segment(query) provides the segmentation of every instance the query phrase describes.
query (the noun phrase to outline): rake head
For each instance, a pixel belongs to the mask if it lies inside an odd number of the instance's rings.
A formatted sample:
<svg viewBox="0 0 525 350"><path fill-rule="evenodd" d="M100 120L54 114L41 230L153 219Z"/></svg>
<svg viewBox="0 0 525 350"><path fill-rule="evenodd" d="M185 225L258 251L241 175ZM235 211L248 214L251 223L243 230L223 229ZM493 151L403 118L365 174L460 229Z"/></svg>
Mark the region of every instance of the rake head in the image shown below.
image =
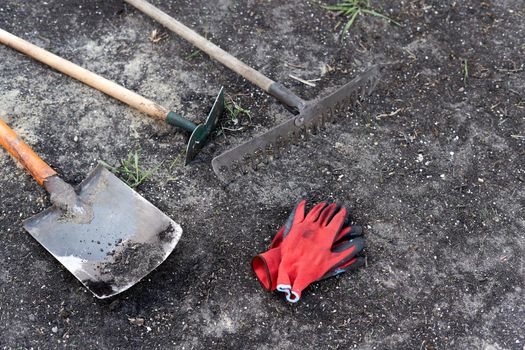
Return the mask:
<svg viewBox="0 0 525 350"><path fill-rule="evenodd" d="M214 171L221 180L225 181L225 176L229 170L240 170L245 172L250 168L256 170L259 164L279 155L279 153L288 143L293 142L303 136L307 138L308 134L315 133L324 127L325 122L332 119L359 102L360 98L371 93L380 79L380 67L376 64L348 83L327 96L302 103L299 107L299 114L249 141L224 152L212 160L212 166Z"/></svg>

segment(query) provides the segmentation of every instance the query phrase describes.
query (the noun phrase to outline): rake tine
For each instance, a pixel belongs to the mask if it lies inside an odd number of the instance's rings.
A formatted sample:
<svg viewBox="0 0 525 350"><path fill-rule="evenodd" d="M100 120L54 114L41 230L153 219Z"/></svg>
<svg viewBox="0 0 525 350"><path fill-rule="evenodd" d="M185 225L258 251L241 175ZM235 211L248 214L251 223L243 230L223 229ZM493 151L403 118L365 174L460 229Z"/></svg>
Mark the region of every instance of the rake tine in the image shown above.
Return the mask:
<svg viewBox="0 0 525 350"><path fill-rule="evenodd" d="M318 133L321 134L323 129L323 120L322 122L323 117L321 115L321 117L317 123L316 126Z"/></svg>
<svg viewBox="0 0 525 350"><path fill-rule="evenodd" d="M312 126L313 133L314 135L318 135L319 134L321 129L320 126L320 122L314 122Z"/></svg>
<svg viewBox="0 0 525 350"><path fill-rule="evenodd" d="M307 142L309 139L309 133L308 128L305 124L301 129L301 133L302 139L301 141Z"/></svg>
<svg viewBox="0 0 525 350"><path fill-rule="evenodd" d="M243 175L247 175L248 174L250 169L251 159L252 158L250 154L245 154L242 160L239 165L240 167L241 172Z"/></svg>
<svg viewBox="0 0 525 350"><path fill-rule="evenodd" d="M286 147L286 142L285 142L283 137L279 136L276 141L275 145L274 156L277 160L278 159L281 157L281 154L282 150Z"/></svg>
<svg viewBox="0 0 525 350"><path fill-rule="evenodd" d="M358 91L359 93L358 100L363 100L367 94L367 90L368 91L367 85L365 85L361 87Z"/></svg>
<svg viewBox="0 0 525 350"><path fill-rule="evenodd" d="M247 174L246 163L245 165L244 160L239 160L235 162L235 171L240 173L243 174Z"/></svg>
<svg viewBox="0 0 525 350"><path fill-rule="evenodd" d="M265 157L264 151L260 148L258 148L255 152L252 161L252 169L255 171L257 171L260 167L263 162L263 160Z"/></svg>
<svg viewBox="0 0 525 350"><path fill-rule="evenodd" d="M294 130L290 132L289 135L290 144L295 145L297 145L299 137L298 132L295 130Z"/></svg>
<svg viewBox="0 0 525 350"><path fill-rule="evenodd" d="M276 144L274 143L269 143L266 148L265 152L265 156L263 161L266 165L267 164L275 158L276 148Z"/></svg>
<svg viewBox="0 0 525 350"><path fill-rule="evenodd" d="M370 85L368 93L368 95L371 95L373 91L376 87L379 81L379 78L373 77L372 77L370 81Z"/></svg>
<svg viewBox="0 0 525 350"><path fill-rule="evenodd" d="M362 95L362 89L364 88L360 87L362 88L357 89L354 94L354 100L353 104L354 104L358 101L359 101Z"/></svg>
<svg viewBox="0 0 525 350"><path fill-rule="evenodd" d="M352 111L353 107L353 103L351 102L354 102L350 99L348 99L344 101L345 107L345 109L347 113Z"/></svg>
<svg viewBox="0 0 525 350"><path fill-rule="evenodd" d="M336 119L335 118L339 113L339 103L335 103L337 104L334 104L333 109L333 116L332 121Z"/></svg>
<svg viewBox="0 0 525 350"><path fill-rule="evenodd" d="M329 111L327 112L325 112L321 114L321 117L319 121L319 127L320 129L324 129L326 120L329 113Z"/></svg>

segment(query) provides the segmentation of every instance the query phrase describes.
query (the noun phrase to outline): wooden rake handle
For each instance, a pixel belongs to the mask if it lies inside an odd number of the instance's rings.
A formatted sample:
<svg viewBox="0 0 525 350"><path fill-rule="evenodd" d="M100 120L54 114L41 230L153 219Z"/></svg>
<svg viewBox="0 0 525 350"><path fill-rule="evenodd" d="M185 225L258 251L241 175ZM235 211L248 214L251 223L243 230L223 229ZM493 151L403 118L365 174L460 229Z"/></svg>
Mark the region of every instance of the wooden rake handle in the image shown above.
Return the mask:
<svg viewBox="0 0 525 350"><path fill-rule="evenodd" d="M0 42L29 56L53 68L90 86L155 118L164 120L169 112L167 109L150 100L147 99L113 82L87 70L71 62L53 54L14 35L4 30L0 29Z"/></svg>
<svg viewBox="0 0 525 350"><path fill-rule="evenodd" d="M36 154L25 142L18 138L15 132L0 118L0 144L15 158L24 166L40 185L43 186L45 180L52 176L58 175L57 173Z"/></svg>
<svg viewBox="0 0 525 350"><path fill-rule="evenodd" d="M123 0L139 10L157 21L210 56L241 76L258 86L268 93L271 85L275 82L256 70L250 67L238 59L211 42L175 19L149 3L143 0Z"/></svg>

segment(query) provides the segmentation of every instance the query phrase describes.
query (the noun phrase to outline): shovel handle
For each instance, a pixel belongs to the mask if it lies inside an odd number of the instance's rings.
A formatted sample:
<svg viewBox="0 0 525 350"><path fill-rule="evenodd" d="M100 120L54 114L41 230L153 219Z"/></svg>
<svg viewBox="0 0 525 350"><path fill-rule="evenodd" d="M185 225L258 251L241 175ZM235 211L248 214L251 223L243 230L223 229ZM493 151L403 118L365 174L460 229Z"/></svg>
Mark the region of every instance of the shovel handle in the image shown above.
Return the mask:
<svg viewBox="0 0 525 350"><path fill-rule="evenodd" d="M0 144L15 158L23 165L41 186L43 186L45 180L58 174L47 164L22 140L15 133L1 118L0 120Z"/></svg>
<svg viewBox="0 0 525 350"><path fill-rule="evenodd" d="M186 26L146 1L142 0L123 0L157 21L204 52L230 69L261 88L265 91L269 93L270 87L275 82L244 63Z"/></svg>
<svg viewBox="0 0 525 350"><path fill-rule="evenodd" d="M4 30L0 29L0 42L29 56L59 71L84 83L149 115L158 119L165 120L169 111L165 108L152 101L113 82L87 70L67 60L53 54L14 35Z"/></svg>

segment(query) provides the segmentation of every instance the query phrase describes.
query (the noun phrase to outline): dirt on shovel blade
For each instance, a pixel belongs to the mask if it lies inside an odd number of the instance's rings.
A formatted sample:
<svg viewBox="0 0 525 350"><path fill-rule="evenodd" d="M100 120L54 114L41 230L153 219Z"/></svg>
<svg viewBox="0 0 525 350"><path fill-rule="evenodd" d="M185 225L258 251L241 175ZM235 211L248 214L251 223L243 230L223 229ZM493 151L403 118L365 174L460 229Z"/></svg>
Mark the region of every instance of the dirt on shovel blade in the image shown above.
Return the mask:
<svg viewBox="0 0 525 350"><path fill-rule="evenodd" d="M112 251L107 253L108 257L107 261L96 264L93 268L94 272L93 276L98 277L93 279L87 279L80 281L96 295L100 297L114 295L115 291L123 291L132 281L130 286L144 277L144 271L153 271L167 256L164 247L157 244L145 243L140 243L131 241L126 243L117 243ZM172 245L174 238L175 228L170 226L166 229L158 234L160 242L167 245Z"/></svg>
<svg viewBox="0 0 525 350"><path fill-rule="evenodd" d="M30 233L93 293L100 298L107 298L128 289L163 262L177 244L182 231L180 226L139 195L106 169L99 165L80 186L79 199L93 212L90 222L81 222L56 207L52 207L26 221L25 226Z"/></svg>

